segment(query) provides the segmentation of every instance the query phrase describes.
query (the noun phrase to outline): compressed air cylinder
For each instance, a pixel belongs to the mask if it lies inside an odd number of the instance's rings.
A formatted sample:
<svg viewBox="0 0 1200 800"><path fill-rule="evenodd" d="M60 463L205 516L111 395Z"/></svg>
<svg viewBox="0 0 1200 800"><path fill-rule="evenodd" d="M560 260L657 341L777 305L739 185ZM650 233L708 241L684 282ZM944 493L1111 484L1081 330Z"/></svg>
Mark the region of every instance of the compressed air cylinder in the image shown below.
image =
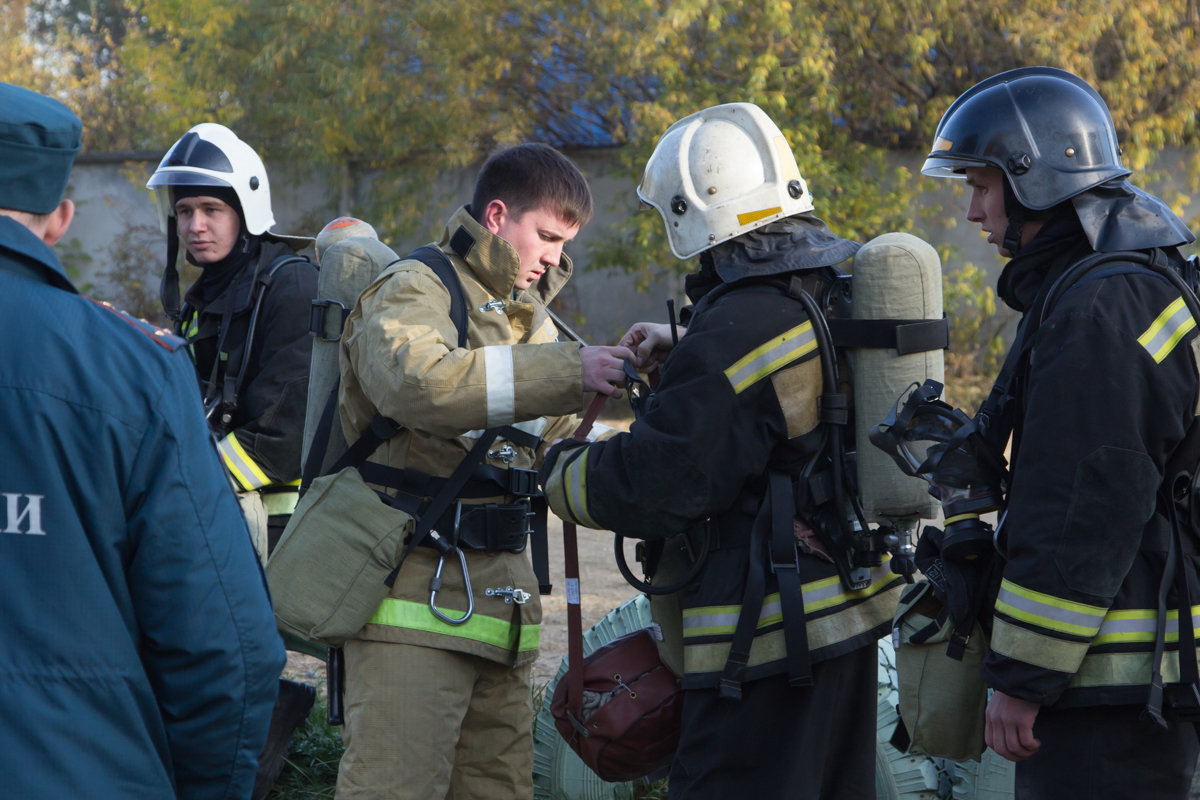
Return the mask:
<svg viewBox="0 0 1200 800"><path fill-rule="evenodd" d="M302 463L306 463L318 423L339 374L339 337L344 316L349 314L361 293L387 265L397 260L396 253L378 239L373 227L360 220L342 217L330 222L317 237L316 247L320 265L317 300L324 309L324 327L314 338L312 350L302 454ZM322 475L347 448L338 416L335 411L321 469Z"/></svg>
<svg viewBox="0 0 1200 800"><path fill-rule="evenodd" d="M889 456L869 443L869 428L885 419L899 398L914 383L919 385L930 378L944 383L944 350L938 349L900 355L896 349L854 349L854 396L858 475L864 511L869 522L913 521L917 518L935 519L939 510L936 501L929 493L926 481L903 474ZM931 245L907 233L886 233L865 244L853 257L852 312L853 319L938 320L943 318L941 260Z"/></svg>

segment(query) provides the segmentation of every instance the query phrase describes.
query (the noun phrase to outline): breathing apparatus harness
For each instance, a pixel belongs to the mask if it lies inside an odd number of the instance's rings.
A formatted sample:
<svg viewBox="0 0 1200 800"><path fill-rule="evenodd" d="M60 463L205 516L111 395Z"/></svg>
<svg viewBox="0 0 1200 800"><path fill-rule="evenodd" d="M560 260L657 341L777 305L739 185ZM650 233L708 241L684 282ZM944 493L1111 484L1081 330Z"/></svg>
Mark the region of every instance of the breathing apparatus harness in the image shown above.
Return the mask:
<svg viewBox="0 0 1200 800"><path fill-rule="evenodd" d="M836 567L840 581L850 592L867 588L871 583L872 569L883 564L883 553L891 553L890 569L911 584L915 566L913 544L892 525L870 528L860 499L846 429L851 423L849 399L840 389L839 347L849 359L849 348L891 348L905 354L945 348L948 342L947 320L859 320L847 318L851 299L851 276L831 270L817 300L794 274L785 286L770 287L801 304L811 323L822 371L823 391L819 399L818 425L822 438L814 454L795 473L772 469L767 474L766 498L753 524L750 537L751 558L742 608L719 685L722 697L741 698L741 684L765 595L767 567L777 577L791 685L811 685L811 657L807 641L796 527L797 517L809 523L822 549ZM614 542L618 568L629 583L646 594L668 594L684 588L698 577L713 546L715 521L706 519L698 528L699 543L689 575L673 584L659 587L651 583L665 542L638 542L637 555L647 577L637 580L626 563L621 535ZM627 388L637 418L651 398L650 386L626 363ZM694 309L712 303L720 295L743 288L740 284L722 284L708 293ZM667 306L673 331L675 326L673 306Z"/></svg>
<svg viewBox="0 0 1200 800"><path fill-rule="evenodd" d="M239 358L236 363L223 362L222 354L232 321L233 309L231 302L226 304L220 324L211 374L205 385L203 403L206 419L227 429L231 424L238 405L240 392L248 365L264 298L279 269L291 263L310 263L304 256L284 253L275 257L265 269L258 270L251 290L253 299L246 334ZM185 320L195 312L186 302L181 309L177 303L167 309L167 314L174 321L175 333L184 338L189 346L194 342L199 332L189 338L184 331ZM223 378L218 378L222 362L226 366ZM178 300L178 286L175 282L175 296ZM173 267L169 272L178 277Z"/></svg>
<svg viewBox="0 0 1200 800"><path fill-rule="evenodd" d="M406 557L418 546L433 547L439 558L429 588L429 610L441 621L458 627L474 616L474 602L465 550L522 552L531 540L533 566L541 595L550 593L546 520L547 507L534 470L496 467L483 463L485 456L503 459L512 449L487 450L498 437L518 445L536 449L541 443L540 437L509 425L485 429L449 477L441 479L413 469L402 469L367 461L370 455L404 428L398 423L377 412L364 431L326 472L331 475L347 467L357 467L365 482L394 489L394 496L377 490L380 500L413 516L415 527L400 558L385 582L392 586ZM399 260L415 259L430 268L446 287L451 299L449 314L458 334L457 347L467 347L467 303L459 277L447 257L436 247L425 245ZM320 473L337 405L340 381L335 381L315 431L301 483L301 494ZM462 574L469 607L458 616L452 616L437 604L446 559L456 557ZM517 587L487 588L486 595L503 597L506 603L525 604L531 595ZM514 504L464 504L463 498L490 497L501 492L517 498ZM466 242L456 235L450 244L463 257L474 242ZM314 320L314 330L325 330L325 319Z"/></svg>
<svg viewBox="0 0 1200 800"><path fill-rule="evenodd" d="M1167 462L1164 478L1158 492L1159 507L1171 523L1171 533L1163 575L1159 586L1155 645L1152 661L1151 686L1145 714L1164 729L1168 726L1162 712L1164 695L1180 720L1200 721L1200 673L1196 653L1196 633L1192 620L1193 597L1185 566L1188 556L1195 554L1200 537L1200 503L1196 500L1200 489L1200 420L1194 420L1183 440ZM1127 266L1104 270L1099 267L1112 262L1132 262L1169 281L1179 293L1192 318L1200 326L1200 301L1195 290L1200 284L1200 259L1193 255L1185 261L1180 270L1174 269L1162 250L1156 248L1149 252L1129 251L1095 254L1072 266L1051 286L1041 312L1041 322L1066 292L1083 281L1135 271ZM1166 644L1167 596L1172 585L1175 589L1178 614L1178 650L1180 683L1165 688L1161 667Z"/></svg>
<svg viewBox="0 0 1200 800"><path fill-rule="evenodd" d="M998 587L1000 566L992 551L1004 555L1003 512L1009 477L1001 453L1015 422L1015 381L1032 351L1034 334L1063 296L1083 281L1146 270L1169 281L1180 294L1191 316L1200 322L1200 302L1193 287L1200 285L1200 260L1193 256L1177 271L1159 248L1149 252L1131 251L1095 253L1068 267L1043 293L1023 319L1012 348L989 395L973 419L938 399L942 386L930 380L898 399L893 413L870 433L872 442L890 455L904 472L927 480L931 493L941 501L946 518L945 531L927 525L917 548L917 563L945 606L938 624L948 618L955 626L946 654L960 659L975 620L990 629L988 610ZM1169 460L1157 500L1172 529L1164 572L1158 592L1157 629L1147 716L1165 727L1162 709L1165 694L1181 719L1200 720L1200 674L1195 653L1196 635L1190 622L1193 600L1184 567L1185 555L1195 553L1200 528L1200 423L1194 422ZM1167 595L1174 584L1179 612L1180 685L1164 688L1161 667L1166 640ZM1002 512L996 531L978 516L989 511ZM1122 266L1101 268L1118 261Z"/></svg>

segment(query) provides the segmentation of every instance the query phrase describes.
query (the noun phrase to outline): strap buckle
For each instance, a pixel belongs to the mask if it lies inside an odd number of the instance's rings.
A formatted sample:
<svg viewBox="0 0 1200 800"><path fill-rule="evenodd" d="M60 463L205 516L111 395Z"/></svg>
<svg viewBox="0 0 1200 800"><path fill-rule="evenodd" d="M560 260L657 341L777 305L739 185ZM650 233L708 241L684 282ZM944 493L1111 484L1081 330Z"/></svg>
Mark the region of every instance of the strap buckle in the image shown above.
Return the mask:
<svg viewBox="0 0 1200 800"><path fill-rule="evenodd" d="M538 486L538 474L536 470L519 468L509 468L508 491L511 495L518 497L531 497L540 496L541 492Z"/></svg>
<svg viewBox="0 0 1200 800"><path fill-rule="evenodd" d="M309 331L324 342L335 342L339 340L344 328L349 311L345 305L336 300L324 298L312 300L310 312ZM327 331L329 318L326 312L331 306L335 306L341 311L333 324L337 331L333 332Z"/></svg>

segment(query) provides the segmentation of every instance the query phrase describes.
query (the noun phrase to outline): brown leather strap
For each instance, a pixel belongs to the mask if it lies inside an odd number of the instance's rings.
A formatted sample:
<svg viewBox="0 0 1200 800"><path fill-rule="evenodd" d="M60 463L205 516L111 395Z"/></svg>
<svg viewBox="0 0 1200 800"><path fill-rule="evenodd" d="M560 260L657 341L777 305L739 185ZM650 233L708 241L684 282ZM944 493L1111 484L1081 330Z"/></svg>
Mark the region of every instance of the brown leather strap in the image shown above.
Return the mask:
<svg viewBox="0 0 1200 800"><path fill-rule="evenodd" d="M564 521L563 525L568 631L568 709L578 729L582 729L583 671L583 650L577 536L577 528L573 522ZM576 440L585 440L607 398L603 395L597 394L573 435Z"/></svg>

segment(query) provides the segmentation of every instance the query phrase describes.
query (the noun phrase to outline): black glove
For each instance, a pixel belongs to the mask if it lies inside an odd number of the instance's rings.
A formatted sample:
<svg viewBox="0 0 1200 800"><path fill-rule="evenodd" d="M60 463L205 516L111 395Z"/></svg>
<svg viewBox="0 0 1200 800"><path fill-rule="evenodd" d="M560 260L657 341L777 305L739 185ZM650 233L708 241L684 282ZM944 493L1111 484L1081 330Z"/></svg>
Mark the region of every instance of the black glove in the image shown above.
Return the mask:
<svg viewBox="0 0 1200 800"><path fill-rule="evenodd" d="M943 606L942 617L949 621L954 631L946 653L960 660L976 620L986 611L983 606L990 594L989 585L991 558L981 558L968 562L953 561L942 558L941 549L944 531L928 525L923 531L916 546L915 562Z"/></svg>

